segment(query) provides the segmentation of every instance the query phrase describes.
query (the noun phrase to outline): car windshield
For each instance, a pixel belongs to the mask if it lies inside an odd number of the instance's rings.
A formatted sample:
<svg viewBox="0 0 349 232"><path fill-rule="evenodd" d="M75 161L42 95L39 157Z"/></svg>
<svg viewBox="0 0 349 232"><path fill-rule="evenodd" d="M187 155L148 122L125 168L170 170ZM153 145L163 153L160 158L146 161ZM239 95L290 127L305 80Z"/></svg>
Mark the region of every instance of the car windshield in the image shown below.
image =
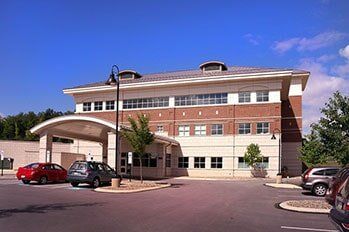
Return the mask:
<svg viewBox="0 0 349 232"><path fill-rule="evenodd" d="M39 163L32 163L28 165L23 168L31 169L35 169L39 167Z"/></svg>

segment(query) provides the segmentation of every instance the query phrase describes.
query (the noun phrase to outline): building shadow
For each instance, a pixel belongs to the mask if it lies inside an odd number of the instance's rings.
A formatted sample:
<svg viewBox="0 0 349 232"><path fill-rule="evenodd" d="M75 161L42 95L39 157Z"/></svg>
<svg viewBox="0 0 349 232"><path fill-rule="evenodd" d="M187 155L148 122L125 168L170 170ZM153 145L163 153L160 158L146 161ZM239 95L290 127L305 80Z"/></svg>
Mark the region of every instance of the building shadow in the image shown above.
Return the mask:
<svg viewBox="0 0 349 232"><path fill-rule="evenodd" d="M91 207L104 204L105 203L57 203L55 204L45 204L29 205L25 207L21 208L1 209L0 210L0 219L10 217L16 214L26 213L35 214L43 214L52 211L60 211L67 210L72 208L81 207Z"/></svg>

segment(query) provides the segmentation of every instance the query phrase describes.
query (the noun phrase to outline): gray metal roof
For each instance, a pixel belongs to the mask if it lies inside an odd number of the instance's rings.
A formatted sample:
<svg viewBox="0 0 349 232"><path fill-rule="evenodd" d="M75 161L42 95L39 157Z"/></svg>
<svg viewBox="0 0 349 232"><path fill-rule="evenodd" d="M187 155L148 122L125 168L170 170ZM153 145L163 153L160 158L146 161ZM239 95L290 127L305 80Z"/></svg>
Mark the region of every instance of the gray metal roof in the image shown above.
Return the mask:
<svg viewBox="0 0 349 232"><path fill-rule="evenodd" d="M222 76L229 75L246 74L261 73L285 71L291 71L296 74L306 74L310 72L301 70L278 68L251 67L237 66L232 67L228 67L228 70L224 71L212 72L204 72L198 69L192 70L187 70L167 72L148 74L142 74L142 78L120 80L120 84L142 83L147 82L152 82L168 80L177 80L191 78L195 79L196 78L214 76ZM98 82L76 86L68 89L72 89L93 87L104 86L107 79L107 77L103 81Z"/></svg>

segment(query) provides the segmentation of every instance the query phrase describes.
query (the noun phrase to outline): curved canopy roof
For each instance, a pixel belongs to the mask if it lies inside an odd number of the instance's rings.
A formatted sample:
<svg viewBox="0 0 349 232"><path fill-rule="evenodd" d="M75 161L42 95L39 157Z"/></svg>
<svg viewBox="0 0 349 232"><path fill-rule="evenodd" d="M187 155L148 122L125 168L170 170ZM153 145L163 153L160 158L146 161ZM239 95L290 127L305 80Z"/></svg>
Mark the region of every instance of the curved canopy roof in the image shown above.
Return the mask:
<svg viewBox="0 0 349 232"><path fill-rule="evenodd" d="M116 125L112 122L107 121L99 118L89 116L77 115L67 115L53 118L43 122L37 125L30 130L30 132L36 134L40 135L46 133L48 133L58 137L73 139L78 139L99 142L103 142L107 141L108 137L108 132L116 133ZM162 143L170 143L174 145L179 143L175 140L165 136L155 135L155 141ZM123 130L130 130L130 128L124 125L120 125L118 131Z"/></svg>

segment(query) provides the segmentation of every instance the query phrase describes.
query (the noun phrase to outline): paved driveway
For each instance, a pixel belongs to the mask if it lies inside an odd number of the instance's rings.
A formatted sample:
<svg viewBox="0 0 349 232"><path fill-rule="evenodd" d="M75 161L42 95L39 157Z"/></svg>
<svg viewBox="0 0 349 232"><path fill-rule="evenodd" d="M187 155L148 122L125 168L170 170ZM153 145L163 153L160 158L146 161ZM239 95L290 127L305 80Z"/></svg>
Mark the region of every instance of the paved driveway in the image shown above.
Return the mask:
<svg viewBox="0 0 349 232"><path fill-rule="evenodd" d="M172 179L173 187L154 191L129 194L120 194L96 193L85 187L81 188L72 188L67 184L56 184L44 186L34 185L26 186L10 180L0 180L0 231L4 232L11 231L129 231L239 231L266 231L270 232L277 231L287 232L298 231L319 231L328 232L335 231L326 215L306 214L291 212L278 209L274 207L274 203L292 199L307 199L315 197L302 194L300 190L275 189L264 186L261 180L237 181L216 181L176 180Z"/></svg>

